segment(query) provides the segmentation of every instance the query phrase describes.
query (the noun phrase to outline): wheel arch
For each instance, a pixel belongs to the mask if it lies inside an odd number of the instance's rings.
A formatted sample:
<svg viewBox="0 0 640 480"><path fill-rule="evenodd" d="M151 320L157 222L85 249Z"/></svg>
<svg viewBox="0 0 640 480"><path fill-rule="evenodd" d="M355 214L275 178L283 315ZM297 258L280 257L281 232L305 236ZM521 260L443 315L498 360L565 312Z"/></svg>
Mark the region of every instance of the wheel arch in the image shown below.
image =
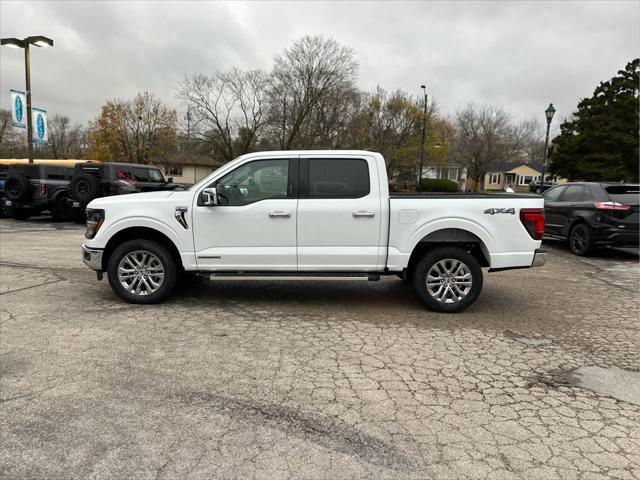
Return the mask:
<svg viewBox="0 0 640 480"><path fill-rule="evenodd" d="M137 239L142 239L154 241L165 247L173 257L178 268L183 268L182 260L178 249L173 241L165 234L154 228L139 226L125 228L119 231L112 236L107 243L104 249L102 259L102 271L106 271L107 265L110 257L115 249L124 242Z"/></svg>
<svg viewBox="0 0 640 480"><path fill-rule="evenodd" d="M413 249L408 262L406 272L407 278L411 278L412 273L419 260L425 253L441 246L458 246L465 250L477 259L481 267L490 267L490 254L485 243L474 233L462 228L444 228L431 232L420 239Z"/></svg>

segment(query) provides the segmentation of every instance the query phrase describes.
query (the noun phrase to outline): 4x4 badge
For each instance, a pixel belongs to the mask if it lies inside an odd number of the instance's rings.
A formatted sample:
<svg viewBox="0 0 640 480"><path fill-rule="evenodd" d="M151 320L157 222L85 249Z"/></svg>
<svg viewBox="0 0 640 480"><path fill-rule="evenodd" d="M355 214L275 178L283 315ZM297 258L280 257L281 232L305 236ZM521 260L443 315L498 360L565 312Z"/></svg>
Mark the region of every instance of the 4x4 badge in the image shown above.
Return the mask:
<svg viewBox="0 0 640 480"><path fill-rule="evenodd" d="M492 215L499 214L508 214L515 215L515 209L513 208L489 208L484 211L484 214L488 214Z"/></svg>

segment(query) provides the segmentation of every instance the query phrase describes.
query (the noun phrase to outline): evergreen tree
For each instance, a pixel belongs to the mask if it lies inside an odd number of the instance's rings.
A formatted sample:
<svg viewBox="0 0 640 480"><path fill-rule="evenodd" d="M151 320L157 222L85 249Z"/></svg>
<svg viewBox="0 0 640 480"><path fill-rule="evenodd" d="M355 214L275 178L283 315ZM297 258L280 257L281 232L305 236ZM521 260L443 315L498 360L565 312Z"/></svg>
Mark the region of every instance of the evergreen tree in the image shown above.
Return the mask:
<svg viewBox="0 0 640 480"><path fill-rule="evenodd" d="M578 105L578 111L574 113L573 118L564 122L561 126L561 134L553 139L553 152L551 168L553 173L574 180L597 181L619 181L638 182L639 172L639 69L640 59L635 59L630 62L609 81L603 82L596 88L592 97L583 99Z"/></svg>

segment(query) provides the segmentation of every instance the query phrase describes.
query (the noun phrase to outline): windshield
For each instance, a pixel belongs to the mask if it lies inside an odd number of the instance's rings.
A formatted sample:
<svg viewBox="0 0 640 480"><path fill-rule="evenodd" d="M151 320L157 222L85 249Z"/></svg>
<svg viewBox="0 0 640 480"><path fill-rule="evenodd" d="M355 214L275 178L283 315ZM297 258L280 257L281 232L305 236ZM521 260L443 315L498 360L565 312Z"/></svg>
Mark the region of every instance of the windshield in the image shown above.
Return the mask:
<svg viewBox="0 0 640 480"><path fill-rule="evenodd" d="M613 185L605 187L605 189L611 200L617 202L629 205L640 205L640 185Z"/></svg>

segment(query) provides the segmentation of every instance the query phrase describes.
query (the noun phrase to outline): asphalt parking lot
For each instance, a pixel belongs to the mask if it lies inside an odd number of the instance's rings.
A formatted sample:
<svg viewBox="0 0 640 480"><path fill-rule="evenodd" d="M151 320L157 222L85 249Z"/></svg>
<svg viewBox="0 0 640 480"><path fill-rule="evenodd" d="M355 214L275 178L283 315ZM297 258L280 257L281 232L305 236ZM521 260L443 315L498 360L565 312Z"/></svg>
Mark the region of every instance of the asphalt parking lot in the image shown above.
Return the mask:
<svg viewBox="0 0 640 480"><path fill-rule="evenodd" d="M640 336L639 303L640 271L637 252L611 251L589 258L576 258L560 243L550 243L551 257L543 268L486 274L483 294L473 307L460 315L437 314L424 310L411 290L395 277L379 281L220 280L184 285L169 303L156 306L131 306L117 299L107 284L81 265L82 226L37 219L26 222L0 219L0 477L5 478L156 478L263 478L328 479L355 478L622 478L640 478ZM612 368L620 375L613 383L583 367Z"/></svg>

